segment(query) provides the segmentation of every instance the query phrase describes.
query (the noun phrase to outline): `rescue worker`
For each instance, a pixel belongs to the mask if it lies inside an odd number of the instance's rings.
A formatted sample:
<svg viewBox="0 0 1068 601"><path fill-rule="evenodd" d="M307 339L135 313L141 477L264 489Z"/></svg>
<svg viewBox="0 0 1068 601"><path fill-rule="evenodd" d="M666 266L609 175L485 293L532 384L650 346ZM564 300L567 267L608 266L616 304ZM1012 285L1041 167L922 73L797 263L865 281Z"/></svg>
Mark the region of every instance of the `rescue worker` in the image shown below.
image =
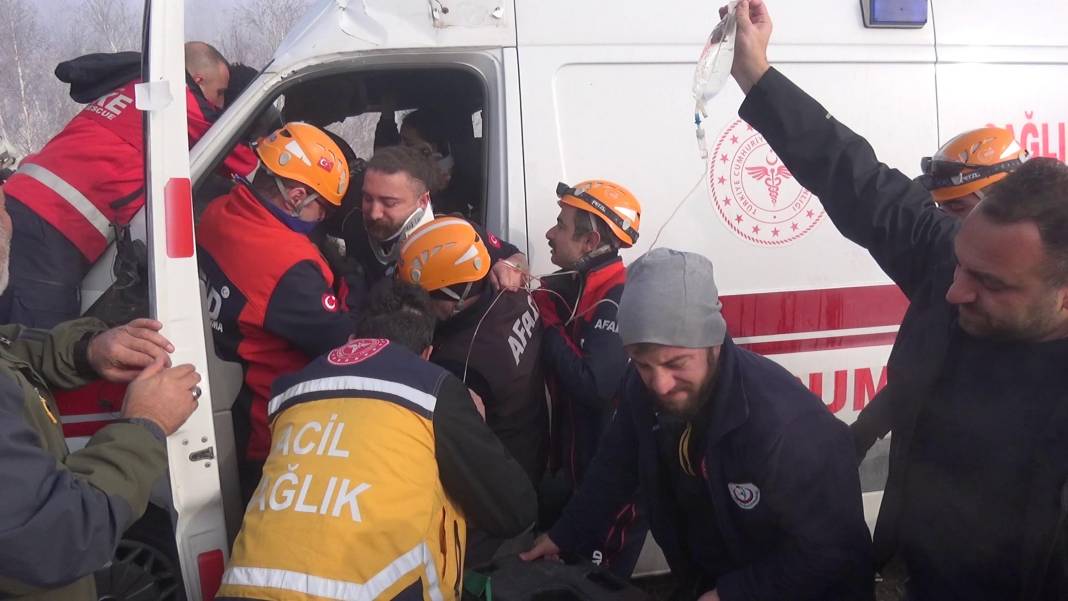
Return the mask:
<svg viewBox="0 0 1068 601"><path fill-rule="evenodd" d="M746 96L738 114L762 134L799 183L819 197L829 217L845 236L867 250L910 300L888 363L884 401L894 433L890 440L889 473L874 534L875 558L880 566L896 556L908 571L907 598L913 601L953 599L1063 600L1068 589L1068 418L1064 364L1068 359L1068 241L1068 166L1045 157L1032 158L989 189L977 207L962 221L934 208L927 189L879 161L870 145L769 64L766 55L773 25L764 0L742 0L737 9L738 29L732 73Z"/></svg>
<svg viewBox="0 0 1068 601"><path fill-rule="evenodd" d="M918 181L930 191L935 202L940 208L959 219L965 218L989 192L990 186L1002 180L1027 160L1028 152L1020 147L1009 130L995 127L985 127L961 133L942 145L934 155L921 160L922 175Z"/></svg>
<svg viewBox="0 0 1068 601"><path fill-rule="evenodd" d="M488 281L490 256L479 234L468 221L454 217L440 217L412 232L401 245L397 276L404 281L420 285L430 293L433 312L438 321L431 360L457 376L482 399L486 409L486 422L526 473L528 482L536 489L545 471L549 429L544 377L540 359L542 336L537 310L529 292L495 292ZM502 541L478 531L470 535L468 558L471 565L480 565L511 549ZM519 550L530 544L528 540L511 542Z"/></svg>
<svg viewBox="0 0 1068 601"><path fill-rule="evenodd" d="M403 146L389 146L378 149L366 165L362 186L362 196L359 206L344 206L340 218L334 221L334 234L344 239L347 255L357 260L362 267L367 289L385 277L394 273L400 243L414 229L434 219L429 182L435 181L434 168L427 157L417 149ZM516 247L486 232L484 238L493 261L489 277L494 289L517 290L525 285L526 258Z"/></svg>
<svg viewBox="0 0 1068 601"><path fill-rule="evenodd" d="M217 598L289 600L318 599L460 599L467 524L505 538L528 528L535 518L534 492L519 466L483 422L468 388L442 368L429 362L434 323L426 293L414 285L388 279L375 288L351 341L319 358L299 372L279 378L270 404L273 442L262 480L248 508Z"/></svg>
<svg viewBox="0 0 1068 601"><path fill-rule="evenodd" d="M847 427L826 410L824 403L777 363L735 345L727 334L711 263L700 255L661 248L650 251L630 265L618 315L620 335L633 366L625 378L619 406L580 487L559 520L522 559L531 560L574 549L581 540L603 529L614 517L615 509L630 499L636 487L652 531L681 587L679 599L777 601L810 599L852 601L874 598L870 539L864 518L858 472L850 456L852 445Z"/></svg>
<svg viewBox="0 0 1068 601"><path fill-rule="evenodd" d="M526 472L531 483L536 486L543 474L547 455L548 421L543 372L539 359L542 341L537 309L529 292L499 293L489 283L490 255L481 237L469 221L455 217L440 217L413 231L401 245L398 278L419 285L430 293L434 315L438 320L431 360L459 377L482 398L487 410L487 423Z"/></svg>
<svg viewBox="0 0 1068 601"><path fill-rule="evenodd" d="M87 272L116 238L117 229L125 228L144 204L143 115L134 105L134 87L140 79L140 53L93 54L60 64L56 71L61 80L71 83L71 97L88 105L37 153L24 158L17 172L5 184L9 211L16 228L12 244L11 282L6 294L0 297L0 321L46 328L81 314L80 285ZM228 64L215 48L202 42L190 42L185 46L188 81L186 96L190 146L204 134L220 113L229 78ZM239 146L226 160L225 169L247 176L255 166L255 159L245 146Z"/></svg>
<svg viewBox="0 0 1068 601"><path fill-rule="evenodd" d="M542 358L554 407L551 476L542 485L541 522L551 526L583 476L596 451L602 430L610 420L628 360L618 333L617 310L627 274L618 250L630 247L637 241L641 208L633 194L618 184L603 180L589 180L572 187L562 183L556 189L560 209L555 224L546 234L551 251L551 261L562 270L541 279L541 288L533 292L544 328ZM630 502L618 512L619 519L578 551L581 555L594 558L623 578L629 577L643 545L646 526Z"/></svg>
<svg viewBox="0 0 1068 601"><path fill-rule="evenodd" d="M261 164L252 181L241 181L230 193L210 202L197 227L200 266L208 299L208 308L217 354L224 360L240 362L244 371L244 383L233 410L235 434L241 456L242 489L246 498L257 481L270 444L266 405L273 379L304 367L311 359L345 342L353 325L338 294L333 273L308 234L338 205L348 186L348 168L339 148L323 131L307 123L291 122L254 144Z"/></svg>
<svg viewBox="0 0 1068 601"><path fill-rule="evenodd" d="M50 330L35 330L12 324L0 326L0 458L0 480L5 488L0 501L0 598L11 599L96 601L93 572L112 560L121 535L145 512L152 486L165 473L167 465L165 437L179 428L197 407L196 388L200 378L191 365L169 367L168 353L175 349L159 332L163 324L144 318L108 331L99 320L83 319L62 324ZM72 452L67 448L52 390L73 388L101 377L113 382L128 382L119 420L97 431L82 449ZM11 224L0 193L0 291L8 281Z"/></svg>

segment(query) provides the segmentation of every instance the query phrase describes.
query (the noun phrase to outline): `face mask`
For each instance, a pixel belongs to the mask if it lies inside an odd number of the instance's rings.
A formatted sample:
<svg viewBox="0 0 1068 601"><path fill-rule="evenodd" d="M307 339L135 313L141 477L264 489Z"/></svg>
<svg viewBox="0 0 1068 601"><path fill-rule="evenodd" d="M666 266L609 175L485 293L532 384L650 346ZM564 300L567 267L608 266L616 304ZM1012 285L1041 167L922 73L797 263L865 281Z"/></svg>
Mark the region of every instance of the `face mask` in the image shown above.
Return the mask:
<svg viewBox="0 0 1068 601"><path fill-rule="evenodd" d="M299 214L310 203L316 201L318 194L310 194L300 206L291 213L285 211L271 203L267 203L268 208L272 210L290 229L298 233L307 234L311 233L319 223L317 222L310 222L300 219ZM288 191L276 176L275 182L283 199L288 197Z"/></svg>
<svg viewBox="0 0 1068 601"><path fill-rule="evenodd" d="M271 203L262 203L290 229L295 232L307 235L311 233L319 223L313 222L304 221L284 211Z"/></svg>

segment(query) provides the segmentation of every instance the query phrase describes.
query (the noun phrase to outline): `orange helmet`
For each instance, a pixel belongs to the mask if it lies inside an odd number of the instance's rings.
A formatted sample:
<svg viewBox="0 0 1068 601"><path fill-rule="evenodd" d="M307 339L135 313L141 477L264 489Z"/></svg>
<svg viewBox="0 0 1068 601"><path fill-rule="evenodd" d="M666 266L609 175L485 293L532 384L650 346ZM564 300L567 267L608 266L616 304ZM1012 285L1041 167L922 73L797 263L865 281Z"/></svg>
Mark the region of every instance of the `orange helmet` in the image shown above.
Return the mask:
<svg viewBox="0 0 1068 601"><path fill-rule="evenodd" d="M276 176L293 180L309 186L331 205L339 206L349 185L349 169L341 150L333 140L319 128L303 122L291 122L253 144L256 152L266 169Z"/></svg>
<svg viewBox="0 0 1068 601"><path fill-rule="evenodd" d="M559 202L592 214L606 223L611 230L622 243L624 247L630 247L637 241L641 210L640 204L631 192L619 184L604 180L588 180L571 187L563 183L558 183L556 191Z"/></svg>
<svg viewBox="0 0 1068 601"><path fill-rule="evenodd" d="M473 283L481 280L489 273L491 260L487 248L472 225L464 219L453 217L439 217L414 230L402 243L397 268L398 275L404 281L418 285L428 291L440 290L455 300L462 300L470 290ZM469 284L463 295L451 294L448 287L465 283Z"/></svg>
<svg viewBox="0 0 1068 601"><path fill-rule="evenodd" d="M937 203L947 202L976 192L1003 179L1028 159L1028 153L1020 147L1009 130L992 127L987 127L962 133L945 143L933 157L924 157L921 161L922 176L919 181L929 190Z"/></svg>

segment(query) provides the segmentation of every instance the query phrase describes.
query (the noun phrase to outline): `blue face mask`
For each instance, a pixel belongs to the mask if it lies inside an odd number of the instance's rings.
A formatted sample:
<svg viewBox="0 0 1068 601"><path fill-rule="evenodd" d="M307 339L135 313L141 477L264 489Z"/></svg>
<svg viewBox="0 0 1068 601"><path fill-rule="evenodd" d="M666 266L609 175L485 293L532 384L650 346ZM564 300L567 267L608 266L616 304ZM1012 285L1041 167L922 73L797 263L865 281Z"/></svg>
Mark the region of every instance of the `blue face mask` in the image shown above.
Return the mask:
<svg viewBox="0 0 1068 601"><path fill-rule="evenodd" d="M272 203L268 202L262 203L288 227L295 232L307 235L311 233L317 226L319 222L310 222L301 220L301 219L286 212Z"/></svg>

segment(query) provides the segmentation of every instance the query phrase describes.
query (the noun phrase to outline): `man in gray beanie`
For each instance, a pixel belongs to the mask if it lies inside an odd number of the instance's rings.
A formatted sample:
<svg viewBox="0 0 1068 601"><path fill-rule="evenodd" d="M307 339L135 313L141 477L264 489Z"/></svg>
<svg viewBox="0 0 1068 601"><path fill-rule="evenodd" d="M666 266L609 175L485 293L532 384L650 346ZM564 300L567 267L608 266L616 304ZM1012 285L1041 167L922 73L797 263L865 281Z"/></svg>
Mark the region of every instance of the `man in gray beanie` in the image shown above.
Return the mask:
<svg viewBox="0 0 1068 601"><path fill-rule="evenodd" d="M612 518L612 508L637 491L653 532L681 586L678 599L780 601L809 599L853 601L873 598L871 540L864 520L860 486L849 431L795 377L774 362L735 345L728 336L711 263L702 255L656 248L630 265L618 316L620 333L631 362L617 411L583 483L557 523L522 558L554 557Z"/></svg>

